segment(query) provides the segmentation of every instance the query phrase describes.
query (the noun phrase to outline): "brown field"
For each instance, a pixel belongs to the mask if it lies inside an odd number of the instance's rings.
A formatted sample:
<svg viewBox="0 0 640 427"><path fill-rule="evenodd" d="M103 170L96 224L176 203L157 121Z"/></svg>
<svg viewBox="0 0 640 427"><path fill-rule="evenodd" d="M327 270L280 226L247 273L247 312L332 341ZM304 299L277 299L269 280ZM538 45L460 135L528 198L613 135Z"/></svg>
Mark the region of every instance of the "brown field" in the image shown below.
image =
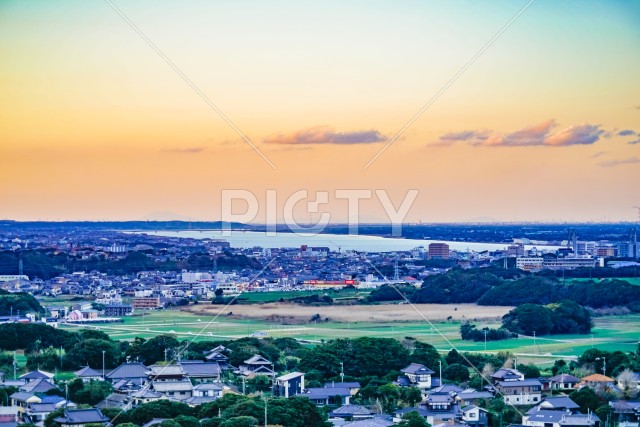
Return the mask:
<svg viewBox="0 0 640 427"><path fill-rule="evenodd" d="M284 321L295 323L301 322L305 323L316 313L335 322L388 322L419 321L425 318L434 321L445 320L450 317L455 320L470 320L483 319L498 320L514 307L496 306L480 306L473 304L412 304L354 305L307 306L290 303L268 303L248 305L233 305L226 308L220 315L227 315L231 312L234 318L258 319L277 322ZM198 304L183 308L184 311L205 316L215 316L222 310L222 306Z"/></svg>

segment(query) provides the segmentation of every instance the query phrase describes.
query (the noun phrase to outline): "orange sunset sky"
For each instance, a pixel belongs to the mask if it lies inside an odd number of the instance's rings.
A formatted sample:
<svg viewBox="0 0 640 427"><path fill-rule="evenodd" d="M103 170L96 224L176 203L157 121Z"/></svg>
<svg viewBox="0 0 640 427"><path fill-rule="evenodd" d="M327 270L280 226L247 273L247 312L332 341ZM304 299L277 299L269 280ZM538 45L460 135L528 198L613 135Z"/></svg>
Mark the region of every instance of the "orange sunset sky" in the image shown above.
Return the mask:
<svg viewBox="0 0 640 427"><path fill-rule="evenodd" d="M262 202L266 189L276 189L280 206L295 190L384 189L398 205L409 188L420 191L406 221L634 221L640 197L640 2L634 1L278 1L187 1L183 2L102 0L0 1L0 218L20 220L129 220L168 217L219 220L222 189L248 189ZM519 16L367 169L365 165L519 12ZM385 221L384 211L375 197L361 203L361 221ZM325 208L335 221L345 221L347 201L331 198ZM272 164L265 161L200 95L207 97ZM308 216L301 207L296 212L302 220ZM265 221L262 207L256 221Z"/></svg>

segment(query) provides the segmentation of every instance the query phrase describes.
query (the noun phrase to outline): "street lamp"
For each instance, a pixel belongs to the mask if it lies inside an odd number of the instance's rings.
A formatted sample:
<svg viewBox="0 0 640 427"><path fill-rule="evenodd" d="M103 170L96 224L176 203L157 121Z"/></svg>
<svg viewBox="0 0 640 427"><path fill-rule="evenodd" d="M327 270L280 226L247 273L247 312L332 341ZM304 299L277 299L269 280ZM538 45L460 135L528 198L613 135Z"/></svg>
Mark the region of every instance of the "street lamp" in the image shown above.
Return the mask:
<svg viewBox="0 0 640 427"><path fill-rule="evenodd" d="M439 365L439 374L440 386L442 386L442 361L440 360L438 361Z"/></svg>
<svg viewBox="0 0 640 427"><path fill-rule="evenodd" d="M606 357L604 356L602 357L598 357L594 360L598 361L601 360L603 361L603 365L602 369L603 375L607 376L606 375Z"/></svg>
<svg viewBox="0 0 640 427"><path fill-rule="evenodd" d="M105 379L105 350L103 350L102 353L102 375L104 381Z"/></svg>

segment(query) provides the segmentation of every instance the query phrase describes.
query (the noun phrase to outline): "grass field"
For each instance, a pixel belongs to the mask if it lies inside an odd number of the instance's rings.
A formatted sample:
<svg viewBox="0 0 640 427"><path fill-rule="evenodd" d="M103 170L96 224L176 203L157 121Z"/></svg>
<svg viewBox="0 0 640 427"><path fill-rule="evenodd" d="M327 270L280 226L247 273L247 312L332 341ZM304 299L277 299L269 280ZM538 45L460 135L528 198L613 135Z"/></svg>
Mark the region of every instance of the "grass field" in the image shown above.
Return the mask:
<svg viewBox="0 0 640 427"><path fill-rule="evenodd" d="M460 320L365 321L349 322L323 321L291 325L268 322L264 320L223 315L216 317L176 310L159 310L147 314L127 317L123 324L103 324L90 326L104 331L115 339L128 340L138 337L150 338L159 334L171 334L180 339L205 340L234 339L254 335L274 337L291 337L311 343L338 338L352 338L364 336L381 337L401 339L410 336L433 345L444 353L454 347L461 351L489 352L508 351L515 353L520 361L534 363L544 366L559 358L569 358L578 356L588 349L594 347L604 350L635 351L638 342L640 327L640 315L631 315L596 318L592 335L563 335L539 337L527 337L487 343L486 350L484 342L471 342L461 340L459 333ZM499 325L495 320L481 324L494 327ZM62 329L76 329L80 327L61 324ZM309 307L309 314L319 307ZM343 310L350 310L352 306L344 306ZM231 306L231 312L240 306Z"/></svg>

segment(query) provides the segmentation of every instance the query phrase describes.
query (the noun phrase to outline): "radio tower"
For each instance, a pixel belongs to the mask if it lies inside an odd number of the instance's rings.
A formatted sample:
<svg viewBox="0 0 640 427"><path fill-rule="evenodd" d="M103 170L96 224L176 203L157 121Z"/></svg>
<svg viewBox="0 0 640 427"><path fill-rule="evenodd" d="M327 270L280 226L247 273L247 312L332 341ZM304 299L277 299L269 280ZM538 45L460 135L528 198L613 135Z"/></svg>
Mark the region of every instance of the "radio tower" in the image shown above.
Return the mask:
<svg viewBox="0 0 640 427"><path fill-rule="evenodd" d="M396 258L394 266L394 281L399 281L400 277L399 270L398 259Z"/></svg>

